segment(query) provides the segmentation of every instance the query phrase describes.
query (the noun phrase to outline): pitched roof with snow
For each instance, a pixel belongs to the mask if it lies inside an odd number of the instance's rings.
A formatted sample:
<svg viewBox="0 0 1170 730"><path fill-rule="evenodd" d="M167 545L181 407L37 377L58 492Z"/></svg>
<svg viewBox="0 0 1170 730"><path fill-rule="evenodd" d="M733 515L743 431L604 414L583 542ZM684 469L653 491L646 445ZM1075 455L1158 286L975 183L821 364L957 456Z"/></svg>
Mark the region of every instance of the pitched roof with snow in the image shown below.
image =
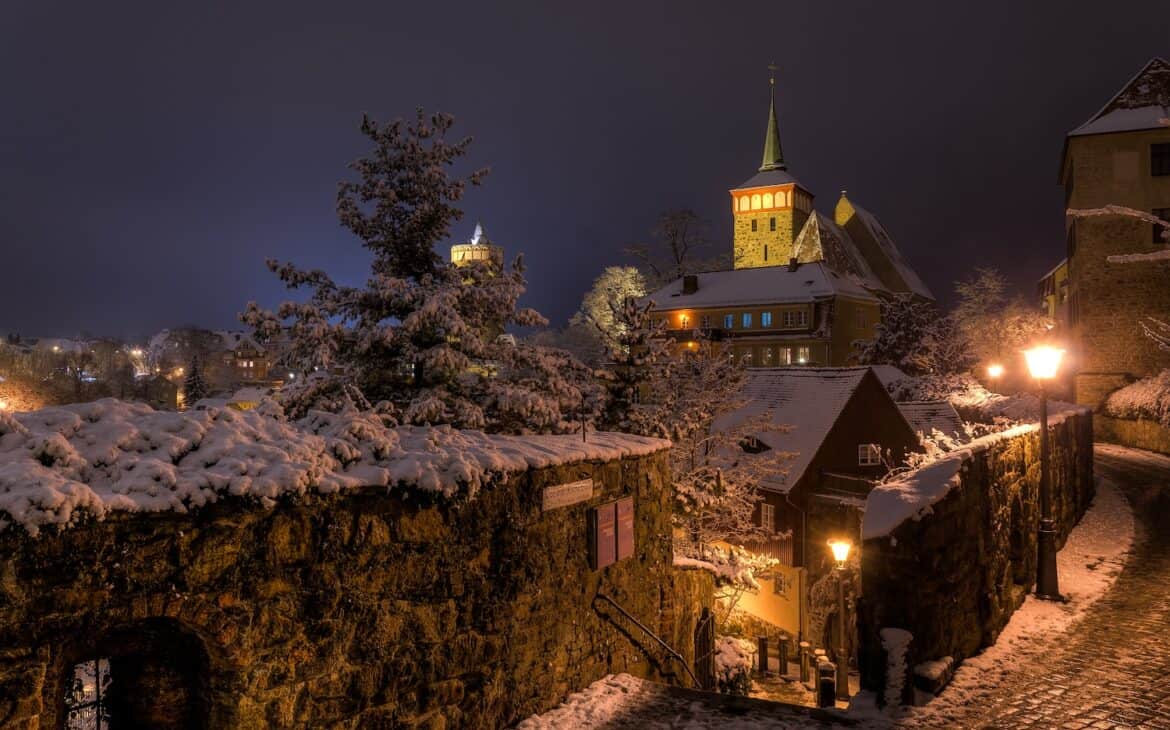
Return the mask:
<svg viewBox="0 0 1170 730"><path fill-rule="evenodd" d="M869 371L869 367L849 367L845 368L779 368L750 370L743 392L748 404L715 420L715 429L730 429L749 419L767 415L769 422L780 428L788 426L787 430L767 431L755 435L757 439L777 451L795 453L787 475L778 476L775 480L761 484L765 489L786 493L801 479L847 404Z"/></svg>
<svg viewBox="0 0 1170 730"><path fill-rule="evenodd" d="M818 211L808 218L793 244L793 255L801 262L824 261L832 271L853 276L860 283L872 290L879 290L883 287L860 251L844 229L839 226L832 220Z"/></svg>
<svg viewBox="0 0 1170 730"><path fill-rule="evenodd" d="M897 403L898 408L916 433L930 435L933 431L937 431L948 436L954 436L962 433L963 422L956 410L946 401L913 401Z"/></svg>
<svg viewBox="0 0 1170 730"><path fill-rule="evenodd" d="M1078 136L1170 127L1170 62L1156 56L1148 62L1107 104L1084 123L1070 132L1068 136Z"/></svg>
<svg viewBox="0 0 1170 730"><path fill-rule="evenodd" d="M899 250L884 227L873 214L849 200L866 230L878 245L882 254L889 262L908 290L925 298L933 300L934 296L912 268L905 262Z"/></svg>
<svg viewBox="0 0 1170 730"><path fill-rule="evenodd" d="M810 302L839 295L868 300L876 298L858 283L833 271L822 262L799 265L794 272L787 265L718 271L697 274L698 289L692 294L682 294L683 279L678 279L649 294L645 299L652 300L661 309L718 307Z"/></svg>

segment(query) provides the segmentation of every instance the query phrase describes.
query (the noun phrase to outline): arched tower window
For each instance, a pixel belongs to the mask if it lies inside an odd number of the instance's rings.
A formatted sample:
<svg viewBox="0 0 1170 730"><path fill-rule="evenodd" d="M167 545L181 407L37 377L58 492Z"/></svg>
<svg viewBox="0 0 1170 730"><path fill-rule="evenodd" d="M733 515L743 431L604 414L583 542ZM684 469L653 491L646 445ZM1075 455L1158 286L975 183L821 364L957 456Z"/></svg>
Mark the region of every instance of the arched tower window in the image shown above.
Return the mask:
<svg viewBox="0 0 1170 730"><path fill-rule="evenodd" d="M773 207L773 193L765 193L762 200L762 204L765 209Z"/></svg>
<svg viewBox="0 0 1170 730"><path fill-rule="evenodd" d="M753 194L751 198L751 209L756 210L760 209L761 205L761 198L760 194Z"/></svg>
<svg viewBox="0 0 1170 730"><path fill-rule="evenodd" d="M748 211L750 208L750 201L749 196L745 195L739 198L739 211Z"/></svg>

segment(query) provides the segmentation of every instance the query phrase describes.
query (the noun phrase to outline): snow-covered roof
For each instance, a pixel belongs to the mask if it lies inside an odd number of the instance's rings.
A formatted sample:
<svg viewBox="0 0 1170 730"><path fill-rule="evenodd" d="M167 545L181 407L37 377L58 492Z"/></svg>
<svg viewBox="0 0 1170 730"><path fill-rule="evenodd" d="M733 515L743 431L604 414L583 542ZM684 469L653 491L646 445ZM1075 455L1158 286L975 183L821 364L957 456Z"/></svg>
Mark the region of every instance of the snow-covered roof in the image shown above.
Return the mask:
<svg viewBox="0 0 1170 730"><path fill-rule="evenodd" d="M832 271L852 276L856 282L871 290L884 290L883 286L848 233L829 218L818 211L808 218L793 243L793 255L802 262L824 261Z"/></svg>
<svg viewBox="0 0 1170 730"><path fill-rule="evenodd" d="M692 294L682 294L683 278L673 281L647 296L660 308L748 306L787 303L800 303L840 295L874 301L874 296L857 282L834 272L822 262L800 264L794 272L787 265L718 271L697 274L698 289Z"/></svg>
<svg viewBox="0 0 1170 730"><path fill-rule="evenodd" d="M899 250L884 227L872 213L850 201L851 204L870 234L880 247L884 256L902 279L910 291L923 297L934 300L934 296L912 268L905 262Z"/></svg>
<svg viewBox="0 0 1170 730"><path fill-rule="evenodd" d="M792 184L801 185L787 170L779 169L772 169L759 172L754 176L733 189L737 191L755 188Z"/></svg>
<svg viewBox="0 0 1170 730"><path fill-rule="evenodd" d="M935 430L950 437L963 432L963 420L949 402L940 400L938 401L918 401L897 403L898 408L916 433L930 436Z"/></svg>
<svg viewBox="0 0 1170 730"><path fill-rule="evenodd" d="M788 492L800 479L869 370L866 366L841 368L776 368L750 370L742 394L748 400L745 406L716 420L715 429L729 429L749 419L766 415L771 424L788 429L758 433L755 438L777 451L794 453L794 459L788 463L788 474L760 486L773 491Z"/></svg>
<svg viewBox="0 0 1170 730"><path fill-rule="evenodd" d="M1070 132L1068 136L1078 136L1170 127L1170 62L1156 56L1148 62L1109 102L1083 124Z"/></svg>
<svg viewBox="0 0 1170 730"><path fill-rule="evenodd" d="M265 405L246 412L216 407L182 413L156 411L144 404L105 400L17 414L0 411L0 530L16 521L34 536L44 525L70 526L81 513L101 519L110 512L184 512L227 496L250 497L269 507L281 496L311 492L326 493L367 486L407 487L450 497L475 494L493 475L580 461L649 454L670 446L668 441L622 434L592 433L586 443L578 436L500 436L443 427L387 427L369 411L336 415L317 411L293 424L269 413Z"/></svg>

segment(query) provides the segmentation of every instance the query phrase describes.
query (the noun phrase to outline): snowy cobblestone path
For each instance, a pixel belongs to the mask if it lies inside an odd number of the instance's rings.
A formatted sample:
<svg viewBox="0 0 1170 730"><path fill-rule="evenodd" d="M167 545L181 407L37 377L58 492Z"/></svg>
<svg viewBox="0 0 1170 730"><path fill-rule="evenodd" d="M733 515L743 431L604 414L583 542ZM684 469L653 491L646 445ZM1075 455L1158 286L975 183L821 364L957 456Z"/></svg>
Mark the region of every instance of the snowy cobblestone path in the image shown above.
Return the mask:
<svg viewBox="0 0 1170 730"><path fill-rule="evenodd" d="M1139 525L1139 540L1128 563L1114 585L1051 654L1028 661L1015 673L1016 681L993 691L970 710L969 717L949 717L947 727L1010 728L1170 728L1170 458L1117 447L1099 445L1096 450L1096 473L1114 481L1129 498Z"/></svg>

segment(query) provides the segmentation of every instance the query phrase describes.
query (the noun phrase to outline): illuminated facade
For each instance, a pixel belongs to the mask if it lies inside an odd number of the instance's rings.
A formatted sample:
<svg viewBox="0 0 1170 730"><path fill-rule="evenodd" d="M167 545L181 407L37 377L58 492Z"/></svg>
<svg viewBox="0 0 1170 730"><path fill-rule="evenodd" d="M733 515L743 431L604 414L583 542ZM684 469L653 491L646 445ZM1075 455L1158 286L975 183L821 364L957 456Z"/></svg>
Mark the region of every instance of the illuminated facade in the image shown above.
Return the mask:
<svg viewBox="0 0 1170 730"><path fill-rule="evenodd" d="M504 252L503 248L492 243L486 234L481 223L477 222L474 232L470 240L465 243L452 245L450 250L451 262L456 266L463 266L475 261L483 261L489 263L498 269L502 269Z"/></svg>
<svg viewBox="0 0 1170 730"><path fill-rule="evenodd" d="M891 237L873 215L856 205L843 190L831 217L815 210L813 194L790 173L781 146L773 82L762 162L755 175L730 191L733 233L733 269L725 271L705 272L685 276L650 294L672 335L686 347L700 336L730 342L732 354L754 368L793 365L843 365L851 362L855 341L871 339L880 317L880 299L893 293L908 292L921 299L933 300L932 294L902 258Z"/></svg>

